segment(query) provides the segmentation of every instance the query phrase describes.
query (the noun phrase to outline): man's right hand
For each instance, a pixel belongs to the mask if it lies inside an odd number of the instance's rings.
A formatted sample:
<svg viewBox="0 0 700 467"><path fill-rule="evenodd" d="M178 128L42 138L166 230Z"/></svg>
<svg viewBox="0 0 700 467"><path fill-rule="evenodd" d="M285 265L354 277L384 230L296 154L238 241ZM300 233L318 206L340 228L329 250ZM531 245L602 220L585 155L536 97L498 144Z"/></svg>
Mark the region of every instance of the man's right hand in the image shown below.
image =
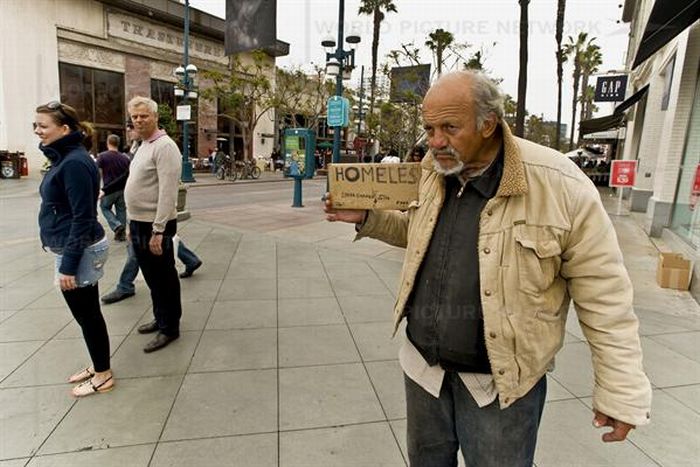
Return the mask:
<svg viewBox="0 0 700 467"><path fill-rule="evenodd" d="M342 222L358 224L362 223L365 219L367 212L366 210L352 210L348 209L344 210L339 210L333 209L330 193L326 193L324 197L325 200L324 209L327 221L332 222L340 221Z"/></svg>

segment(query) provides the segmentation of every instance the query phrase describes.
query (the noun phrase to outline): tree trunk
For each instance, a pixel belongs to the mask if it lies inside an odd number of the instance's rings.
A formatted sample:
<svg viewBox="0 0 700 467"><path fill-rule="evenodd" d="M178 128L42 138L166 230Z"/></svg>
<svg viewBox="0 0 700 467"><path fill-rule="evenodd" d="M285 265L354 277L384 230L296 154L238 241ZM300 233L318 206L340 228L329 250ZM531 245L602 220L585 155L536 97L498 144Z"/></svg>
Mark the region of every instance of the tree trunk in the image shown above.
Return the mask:
<svg viewBox="0 0 700 467"><path fill-rule="evenodd" d="M557 68L558 90L558 96L557 119L555 141L554 147L556 150L560 150L562 111L562 100L563 78L563 60L561 44L562 42L566 0L558 0L556 26L556 34L555 38L557 43Z"/></svg>
<svg viewBox="0 0 700 467"><path fill-rule="evenodd" d="M438 42L436 52L437 72L437 76L440 77L442 73L442 55L443 51L442 44Z"/></svg>
<svg viewBox="0 0 700 467"><path fill-rule="evenodd" d="M520 56L517 107L515 135L523 138L524 132L524 127L526 107L527 76L528 54L528 5L530 0L519 0L521 9L520 24Z"/></svg>
<svg viewBox="0 0 700 467"><path fill-rule="evenodd" d="M372 48L372 73L370 87L370 97L369 114L373 112L375 100L377 63L378 59L378 49L380 29L381 22L384 16L377 5L374 10L374 16Z"/></svg>
<svg viewBox="0 0 700 467"><path fill-rule="evenodd" d="M580 95L581 105L581 109L580 114L579 123L586 119L587 107L587 93L589 77L588 73L586 71L582 74ZM580 138L578 142L580 144Z"/></svg>
<svg viewBox="0 0 700 467"><path fill-rule="evenodd" d="M572 113L570 133L569 151L572 151L574 148L574 144L575 124L577 105L578 95L580 76L580 72L579 67L578 60L579 59L575 58L574 72L573 77L574 82L573 85Z"/></svg>

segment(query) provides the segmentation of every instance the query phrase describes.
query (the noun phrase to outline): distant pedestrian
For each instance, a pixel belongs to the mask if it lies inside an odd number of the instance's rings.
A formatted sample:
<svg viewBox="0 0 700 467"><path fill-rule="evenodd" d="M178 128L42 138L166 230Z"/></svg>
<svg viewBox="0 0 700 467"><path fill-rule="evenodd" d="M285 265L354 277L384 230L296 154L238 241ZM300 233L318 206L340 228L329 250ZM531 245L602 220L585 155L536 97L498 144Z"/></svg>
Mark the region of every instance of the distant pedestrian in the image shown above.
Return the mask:
<svg viewBox="0 0 700 467"><path fill-rule="evenodd" d="M406 162L421 162L424 156L426 151L423 147L418 145L413 148Z"/></svg>
<svg viewBox="0 0 700 467"><path fill-rule="evenodd" d="M139 272L139 265L132 246L129 242L127 245L127 258L121 272L119 280L114 290L101 298L102 304L112 304L123 300L135 295L135 286L134 282ZM179 278L187 278L192 276L195 271L201 267L203 263L197 255L185 245L183 241L178 236L177 256L185 266L185 270L179 274Z"/></svg>
<svg viewBox="0 0 700 467"><path fill-rule="evenodd" d="M140 268L151 291L153 306L154 320L138 328L139 333L158 333L144 348L144 352L152 352L163 348L180 337L179 327L182 310L180 295L180 285L176 268L173 239L177 231L177 212L176 205L181 167L181 154L175 142L162 130L158 130L158 107L156 102L148 98L138 96L129 101L128 110L135 129L142 141L131 164L130 173L125 189L125 198L130 225L131 243Z"/></svg>
<svg viewBox="0 0 700 467"><path fill-rule="evenodd" d="M92 132L90 127L80 122L77 112L71 107L55 101L37 107L33 132L42 140L39 148L53 164L40 185L41 205L38 218L42 245L56 254L56 281L71 312L81 328L92 363L84 369L69 377L68 382L79 383L71 392L76 398L111 390L114 386L110 363L109 337L99 302L98 280L103 276L103 267L108 255L108 243L103 228L97 220L97 201L100 183L98 170L83 144Z"/></svg>
<svg viewBox="0 0 700 467"><path fill-rule="evenodd" d="M102 189L103 195L100 200L101 211L114 235L115 241L126 241L126 206L124 200L124 188L129 172L130 158L119 151L120 139L118 135L110 134L107 139L108 150L99 154L96 162L102 177Z"/></svg>

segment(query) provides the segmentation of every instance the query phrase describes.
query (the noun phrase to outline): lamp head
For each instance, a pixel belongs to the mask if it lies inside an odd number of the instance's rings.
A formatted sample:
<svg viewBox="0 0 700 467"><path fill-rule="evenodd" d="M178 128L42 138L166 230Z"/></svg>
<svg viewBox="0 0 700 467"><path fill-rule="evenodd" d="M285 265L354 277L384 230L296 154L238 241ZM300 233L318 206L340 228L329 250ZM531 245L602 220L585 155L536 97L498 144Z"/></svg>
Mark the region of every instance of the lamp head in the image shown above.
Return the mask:
<svg viewBox="0 0 700 467"><path fill-rule="evenodd" d="M175 70L174 72L176 77L181 78L184 76L185 72L185 68L182 66L178 66Z"/></svg>

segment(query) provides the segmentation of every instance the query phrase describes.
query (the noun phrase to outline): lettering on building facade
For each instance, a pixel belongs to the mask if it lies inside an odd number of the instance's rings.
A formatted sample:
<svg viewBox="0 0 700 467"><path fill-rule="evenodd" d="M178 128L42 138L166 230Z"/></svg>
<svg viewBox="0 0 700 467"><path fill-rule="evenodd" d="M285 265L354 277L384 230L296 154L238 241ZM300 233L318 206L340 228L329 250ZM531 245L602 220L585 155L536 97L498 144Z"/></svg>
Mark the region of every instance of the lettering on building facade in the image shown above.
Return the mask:
<svg viewBox="0 0 700 467"><path fill-rule="evenodd" d="M179 54L183 52L184 42L183 33L172 29L119 13L109 12L108 17L108 34L113 37L124 39L141 44L171 51ZM224 53L223 43L218 43L190 35L189 52L191 56L225 65L228 64L228 58Z"/></svg>

